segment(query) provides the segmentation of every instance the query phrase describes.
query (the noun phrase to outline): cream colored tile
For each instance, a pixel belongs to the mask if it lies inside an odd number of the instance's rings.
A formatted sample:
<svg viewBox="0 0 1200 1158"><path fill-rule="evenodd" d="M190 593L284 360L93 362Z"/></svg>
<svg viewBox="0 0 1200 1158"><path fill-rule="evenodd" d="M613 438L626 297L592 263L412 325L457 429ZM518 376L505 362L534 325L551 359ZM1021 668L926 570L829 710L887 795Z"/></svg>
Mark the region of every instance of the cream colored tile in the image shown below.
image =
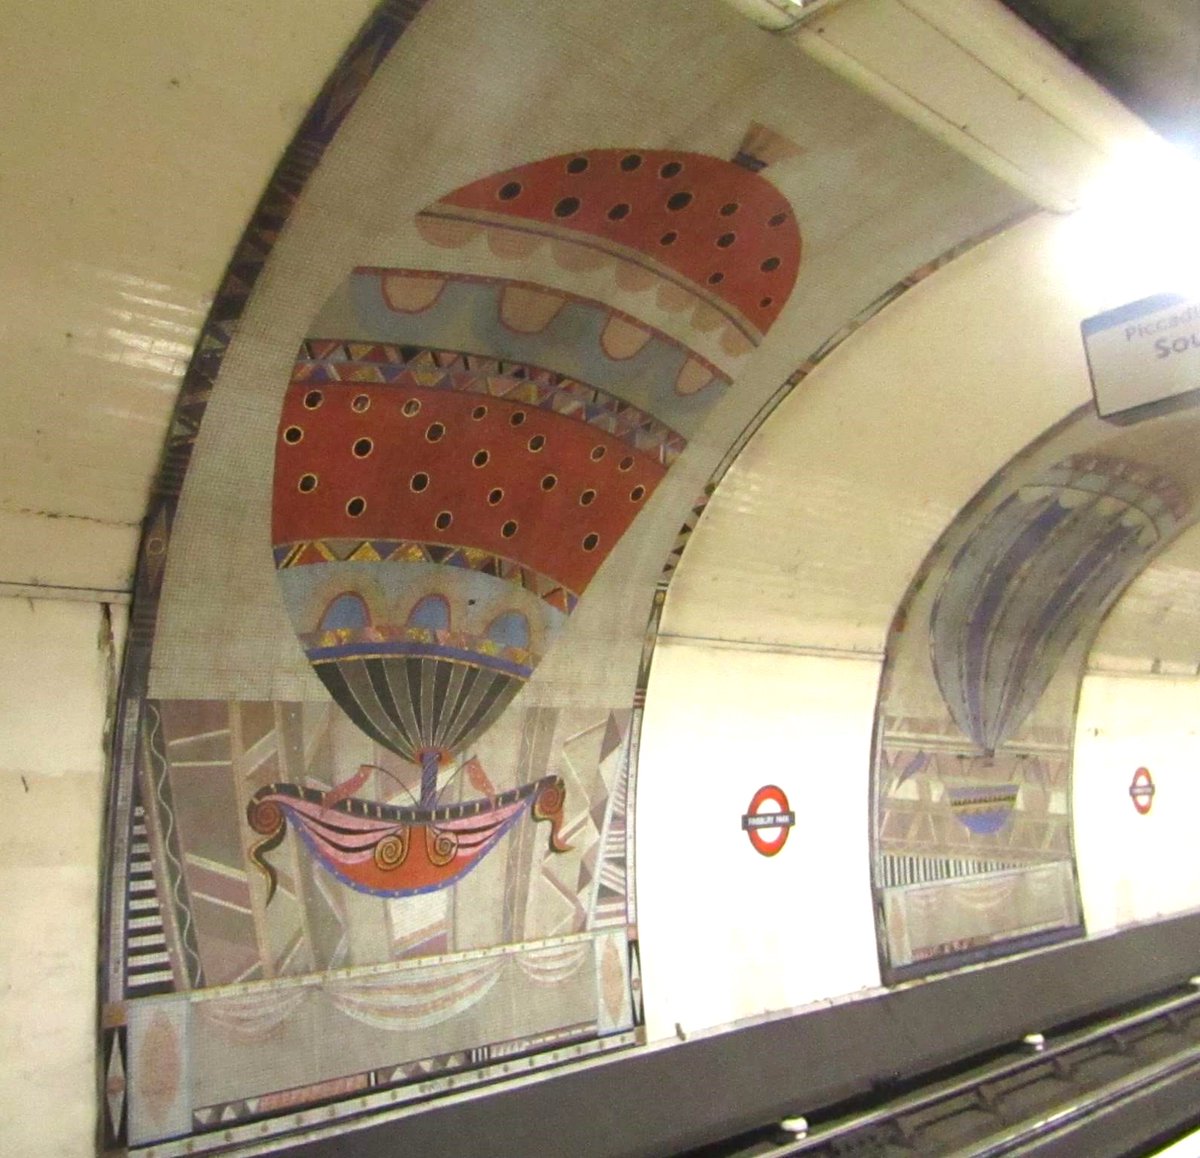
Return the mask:
<svg viewBox="0 0 1200 1158"><path fill-rule="evenodd" d="M98 936L98 896L104 774L103 737L108 656L101 642L101 608L96 604L0 599L0 632L7 643L0 657L0 925L0 1052L8 1061L0 1072L0 1115L4 1153L71 1158L94 1153L95 989Z"/></svg>
<svg viewBox="0 0 1200 1158"><path fill-rule="evenodd" d="M4 428L0 432L0 512L35 511L133 524L140 520L178 386L213 291L277 159L344 47L373 7L370 0L186 4L175 1L150 5L53 5L41 10L7 6L4 39L11 58L23 63L0 77L0 150L21 162L0 192L0 292L4 297ZM87 582L100 587L113 580L99 569Z"/></svg>

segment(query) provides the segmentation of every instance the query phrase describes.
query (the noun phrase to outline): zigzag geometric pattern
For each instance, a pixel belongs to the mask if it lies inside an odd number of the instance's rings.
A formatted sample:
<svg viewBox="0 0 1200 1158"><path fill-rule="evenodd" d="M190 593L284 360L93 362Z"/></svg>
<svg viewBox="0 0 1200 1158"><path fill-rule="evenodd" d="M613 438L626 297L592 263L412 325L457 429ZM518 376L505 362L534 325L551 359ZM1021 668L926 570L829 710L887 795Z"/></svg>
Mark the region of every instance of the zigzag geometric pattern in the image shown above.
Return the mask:
<svg viewBox="0 0 1200 1158"><path fill-rule="evenodd" d="M608 737L616 730L618 747L622 736L610 712L608 718L596 719L563 740L561 761L558 770L566 785L568 806L564 813L563 835L579 857L546 858L542 860L540 877L554 897L554 922L543 926L549 935L568 933L588 927L588 903L595 890L596 864L601 851L601 840L611 797L610 783L614 774L604 766L613 749L608 744Z"/></svg>
<svg viewBox="0 0 1200 1158"><path fill-rule="evenodd" d="M619 772L614 784L607 818L599 819L603 828L601 841L598 845L588 924L588 929L594 929L623 925L629 920L628 855L627 840L629 793L628 765ZM602 761L620 749L624 743L628 725L622 726L615 713L611 712L600 752Z"/></svg>
<svg viewBox="0 0 1200 1158"><path fill-rule="evenodd" d="M626 845L626 794L627 782L623 776L616 787L613 812L601 852L598 876L589 927L595 929L623 925L628 921Z"/></svg>
<svg viewBox="0 0 1200 1158"><path fill-rule="evenodd" d="M538 407L585 423L618 438L669 468L687 446L686 440L657 419L625 401L589 385L543 368L471 354L389 344L310 339L302 343L291 382L315 385L343 383L385 384L473 393Z"/></svg>
<svg viewBox="0 0 1200 1158"><path fill-rule="evenodd" d="M715 484L710 483L693 504L688 516L678 531L674 542L662 569L661 578L666 580L672 575L679 562L691 536L697 525L715 488Z"/></svg>
<svg viewBox="0 0 1200 1158"><path fill-rule="evenodd" d="M409 563L422 562L458 567L486 574L518 585L566 614L571 614L580 597L551 578L509 559L479 549L401 540L322 539L277 545L273 551L276 568L280 570L304 565L337 562L369 562L392 561Z"/></svg>

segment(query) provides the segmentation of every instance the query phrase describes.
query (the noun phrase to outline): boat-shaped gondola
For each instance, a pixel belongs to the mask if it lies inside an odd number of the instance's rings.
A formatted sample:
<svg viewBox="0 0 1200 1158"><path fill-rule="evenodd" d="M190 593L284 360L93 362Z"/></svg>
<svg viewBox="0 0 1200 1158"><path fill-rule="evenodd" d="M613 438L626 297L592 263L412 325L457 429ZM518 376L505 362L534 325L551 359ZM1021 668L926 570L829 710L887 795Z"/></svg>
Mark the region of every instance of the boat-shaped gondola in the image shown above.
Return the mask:
<svg viewBox="0 0 1200 1158"><path fill-rule="evenodd" d="M351 797L328 804L329 793L290 783L271 784L259 789L246 807L250 827L265 838L253 848L253 860L268 877L272 897L277 883L277 870L261 855L279 845L290 823L322 866L355 890L386 896L400 896L432 891L448 886L467 874L528 808L535 819L550 821L550 849L566 851L560 834L565 790L561 778L550 776L499 794L436 807L398 806Z"/></svg>

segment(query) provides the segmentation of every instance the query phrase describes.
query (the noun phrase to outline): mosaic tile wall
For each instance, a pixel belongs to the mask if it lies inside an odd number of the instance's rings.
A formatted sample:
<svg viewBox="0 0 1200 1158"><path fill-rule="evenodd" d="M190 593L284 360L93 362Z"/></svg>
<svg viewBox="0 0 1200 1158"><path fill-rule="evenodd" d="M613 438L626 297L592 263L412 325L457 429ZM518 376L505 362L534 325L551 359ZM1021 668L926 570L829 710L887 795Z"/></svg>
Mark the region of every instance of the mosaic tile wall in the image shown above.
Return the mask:
<svg viewBox="0 0 1200 1158"><path fill-rule="evenodd" d="M662 581L704 484L796 369L915 268L1011 218L1021 204L982 173L719 5L625 3L599 14L571 5L500 5L385 3L347 55L284 158L228 271L184 383L144 536L122 696L109 818L102 1015L106 1145L163 1157L270 1139L496 1078L640 1043L643 1019L632 841L638 725ZM622 87L604 69L615 28L624 39ZM896 202L906 181L922 196Z"/></svg>
<svg viewBox="0 0 1200 1158"><path fill-rule="evenodd" d="M1078 409L1019 454L990 481L942 535L911 585L891 627L876 726L874 882L881 901L881 945L894 977L948 967L1082 933L1082 922L1071 839L1070 785L1078 693L1093 640L1108 610L1145 566L1197 518L1193 495L1200 479L1189 451L1200 421L1190 411L1151 418L1123 428L1102 421L1091 404Z"/></svg>

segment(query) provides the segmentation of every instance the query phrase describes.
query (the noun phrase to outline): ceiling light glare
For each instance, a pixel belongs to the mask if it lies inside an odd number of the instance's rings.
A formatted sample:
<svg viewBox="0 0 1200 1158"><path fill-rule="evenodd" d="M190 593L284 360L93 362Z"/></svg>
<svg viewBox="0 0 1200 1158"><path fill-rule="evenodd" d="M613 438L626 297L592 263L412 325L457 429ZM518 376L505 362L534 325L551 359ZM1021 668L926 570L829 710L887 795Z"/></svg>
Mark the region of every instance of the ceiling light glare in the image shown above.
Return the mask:
<svg viewBox="0 0 1200 1158"><path fill-rule="evenodd" d="M1158 293L1178 293L1192 298L1200 294L1200 164L1164 142L1157 140L1131 145L1114 154L1110 166L1081 196L1081 208L1062 220L1059 235L1060 257L1063 274L1072 291L1100 311Z"/></svg>
<svg viewBox="0 0 1200 1158"><path fill-rule="evenodd" d="M729 4L762 27L774 31L786 31L797 27L808 20L816 11L827 6L836 0L726 0Z"/></svg>

